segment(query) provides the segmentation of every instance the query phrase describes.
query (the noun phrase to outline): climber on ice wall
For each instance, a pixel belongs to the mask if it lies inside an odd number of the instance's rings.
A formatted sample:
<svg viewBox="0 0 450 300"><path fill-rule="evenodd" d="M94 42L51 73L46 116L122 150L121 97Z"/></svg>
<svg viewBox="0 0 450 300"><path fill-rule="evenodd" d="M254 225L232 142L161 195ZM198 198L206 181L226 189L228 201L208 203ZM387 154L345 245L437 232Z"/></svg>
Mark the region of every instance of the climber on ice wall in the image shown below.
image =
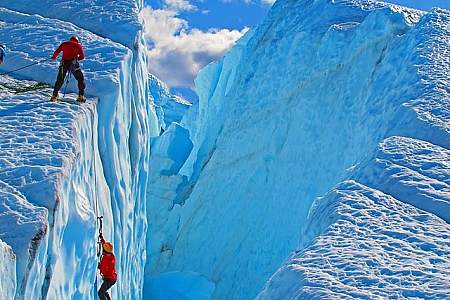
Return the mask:
<svg viewBox="0 0 450 300"><path fill-rule="evenodd" d="M79 95L77 99L78 102L85 102L86 100L84 96L85 85L84 76L78 61L83 60L85 56L83 48L76 36L72 36L69 41L63 42L57 49L54 53L51 58L52 60L56 60L61 50L63 53L56 82L55 82L53 94L50 101L58 101L58 93L64 82L64 79L69 71L69 76L73 75L78 82Z"/></svg>
<svg viewBox="0 0 450 300"><path fill-rule="evenodd" d="M101 233L99 238L102 248L102 254L98 268L103 279L103 282L98 292L99 300L111 300L109 293L107 291L115 284L117 280L117 276L115 268L115 257L113 253L113 247L112 243L105 241Z"/></svg>

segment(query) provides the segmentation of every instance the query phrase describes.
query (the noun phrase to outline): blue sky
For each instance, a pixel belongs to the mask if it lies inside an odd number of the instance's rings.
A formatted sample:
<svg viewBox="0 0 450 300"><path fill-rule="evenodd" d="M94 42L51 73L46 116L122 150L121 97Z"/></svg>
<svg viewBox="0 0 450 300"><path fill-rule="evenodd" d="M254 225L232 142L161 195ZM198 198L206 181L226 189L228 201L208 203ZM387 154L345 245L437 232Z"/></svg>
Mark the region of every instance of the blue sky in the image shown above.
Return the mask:
<svg viewBox="0 0 450 300"><path fill-rule="evenodd" d="M389 2L399 4L401 5L424 10L429 10L434 7L440 7L448 9L450 9L450 0L392 0L390 1L386 1Z"/></svg>
<svg viewBox="0 0 450 300"><path fill-rule="evenodd" d="M217 28L239 29L248 26L253 26L259 23L265 15L270 7L270 6L258 1L247 3L243 0L217 1L205 0L207 1L190 1L197 6L198 10L194 11L185 11L180 14L181 17L189 20L190 26L204 30L207 30L212 27ZM155 8L164 8L164 1L159 0L146 1Z"/></svg>
<svg viewBox="0 0 450 300"><path fill-rule="evenodd" d="M247 31L249 27L253 27L260 23L270 8L273 0L145 0L147 7L144 11L147 27L153 29L146 32L150 47L149 51L150 71L172 87L194 88L193 79L201 68L210 62L218 59ZM436 6L450 9L450 0L392 0L388 2L421 9L428 10Z"/></svg>

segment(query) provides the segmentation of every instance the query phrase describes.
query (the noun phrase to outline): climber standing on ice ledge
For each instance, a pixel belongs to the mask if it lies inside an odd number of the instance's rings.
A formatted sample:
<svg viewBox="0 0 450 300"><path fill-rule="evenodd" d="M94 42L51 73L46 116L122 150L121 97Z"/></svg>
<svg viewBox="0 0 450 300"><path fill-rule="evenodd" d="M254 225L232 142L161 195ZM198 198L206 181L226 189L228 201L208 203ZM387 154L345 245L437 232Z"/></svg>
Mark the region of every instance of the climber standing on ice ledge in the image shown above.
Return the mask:
<svg viewBox="0 0 450 300"><path fill-rule="evenodd" d="M84 96L85 85L84 78L80 65L78 61L83 60L85 56L83 48L76 36L72 36L69 41L63 42L57 49L54 53L51 58L51 59L55 61L61 51L63 52L62 59L59 68L57 79L55 83L54 88L53 94L50 101L58 101L58 93L62 86L65 78L68 72L70 72L69 76L72 74L78 82L79 95L77 99L78 102L84 102L87 100Z"/></svg>
<svg viewBox="0 0 450 300"><path fill-rule="evenodd" d="M108 291L116 282L117 278L115 267L115 257L113 253L113 245L109 242L105 241L102 235L100 235L100 241L103 250L100 262L98 267L103 278L103 282L98 292L99 300L111 300Z"/></svg>

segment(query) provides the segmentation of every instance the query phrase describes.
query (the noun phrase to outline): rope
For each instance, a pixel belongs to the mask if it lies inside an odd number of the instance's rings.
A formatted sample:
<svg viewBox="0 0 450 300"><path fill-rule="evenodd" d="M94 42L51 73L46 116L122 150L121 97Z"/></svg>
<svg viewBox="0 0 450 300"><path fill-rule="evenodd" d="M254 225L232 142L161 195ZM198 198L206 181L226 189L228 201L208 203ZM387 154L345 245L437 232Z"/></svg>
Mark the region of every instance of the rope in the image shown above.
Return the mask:
<svg viewBox="0 0 450 300"><path fill-rule="evenodd" d="M100 226L99 224L99 229L98 244L97 253L97 257L100 258L101 254L102 247L101 244L101 240L100 236L102 236L102 226L103 216L100 216L96 218L98 219Z"/></svg>
<svg viewBox="0 0 450 300"><path fill-rule="evenodd" d="M63 94L63 98L65 98L66 93L68 84L70 80L71 74L71 73L69 70L67 77L64 90ZM94 168L95 166L95 159L94 161ZM64 73L63 68L61 68L61 69Z"/></svg>
<svg viewBox="0 0 450 300"><path fill-rule="evenodd" d="M1 73L0 76L5 75L9 75L7 74L13 73L20 70L36 65L41 63L45 61L47 61L47 59L43 59L43 60L38 61L28 65L22 67L17 69L6 72L5 73Z"/></svg>
<svg viewBox="0 0 450 300"><path fill-rule="evenodd" d="M8 82L5 82L0 84L0 89L6 90L15 94L16 95L31 92L38 91L51 88L51 86L45 83L40 82L36 82L36 83L31 85L29 84L24 84L15 82L12 84Z"/></svg>
<svg viewBox="0 0 450 300"><path fill-rule="evenodd" d="M95 112L96 111L92 110L92 124L91 137L93 158L94 184L95 202L94 206L94 210L97 218L96 223L98 222L99 226L97 242L97 263L99 265L102 251L102 246L100 236L104 235L102 231L103 229L103 216L99 216L99 209L98 186L96 166L95 151L95 139L94 132ZM95 294L95 299L97 299L98 283L98 279L97 268L96 270L94 286L95 290L94 296Z"/></svg>
<svg viewBox="0 0 450 300"><path fill-rule="evenodd" d="M94 110L92 110L92 123L91 138L92 148L93 158L94 184L95 202L94 207L94 211L96 215L97 219L97 222L99 222L98 240L99 248L98 246L97 256L99 257L101 253L100 240L100 236L102 235L103 223L102 224L103 218L104 217L99 215L99 209L98 184L96 167L95 150L95 145L94 126L95 118L94 114Z"/></svg>

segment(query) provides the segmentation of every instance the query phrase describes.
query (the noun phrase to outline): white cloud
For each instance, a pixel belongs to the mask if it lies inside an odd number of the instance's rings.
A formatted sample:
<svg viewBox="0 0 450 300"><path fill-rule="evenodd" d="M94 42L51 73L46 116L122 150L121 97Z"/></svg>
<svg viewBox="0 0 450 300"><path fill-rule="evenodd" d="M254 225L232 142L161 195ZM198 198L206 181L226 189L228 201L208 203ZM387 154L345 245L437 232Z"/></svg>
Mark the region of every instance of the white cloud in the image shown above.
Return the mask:
<svg viewBox="0 0 450 300"><path fill-rule="evenodd" d="M259 1L253 0L219 0L224 3L229 3L237 1L242 1L247 4L254 4ZM261 3L265 5L269 5L270 6L274 4L276 0L260 0Z"/></svg>
<svg viewBox="0 0 450 300"><path fill-rule="evenodd" d="M273 5L274 4L276 0L261 0L262 3L266 5Z"/></svg>
<svg viewBox="0 0 450 300"><path fill-rule="evenodd" d="M167 9L172 10L179 12L184 11L196 11L197 9L197 7L186 0L165 0L165 7L166 5Z"/></svg>
<svg viewBox="0 0 450 300"><path fill-rule="evenodd" d="M149 58L149 68L152 73L156 75L164 81L170 86L184 86L193 87L193 81L199 70L207 64L223 56L248 29L239 30L217 29L211 29L207 31L203 31L195 28L191 29L186 20L180 18L176 9L153 9L147 6L143 11L143 16L146 26L146 38L150 41Z"/></svg>

